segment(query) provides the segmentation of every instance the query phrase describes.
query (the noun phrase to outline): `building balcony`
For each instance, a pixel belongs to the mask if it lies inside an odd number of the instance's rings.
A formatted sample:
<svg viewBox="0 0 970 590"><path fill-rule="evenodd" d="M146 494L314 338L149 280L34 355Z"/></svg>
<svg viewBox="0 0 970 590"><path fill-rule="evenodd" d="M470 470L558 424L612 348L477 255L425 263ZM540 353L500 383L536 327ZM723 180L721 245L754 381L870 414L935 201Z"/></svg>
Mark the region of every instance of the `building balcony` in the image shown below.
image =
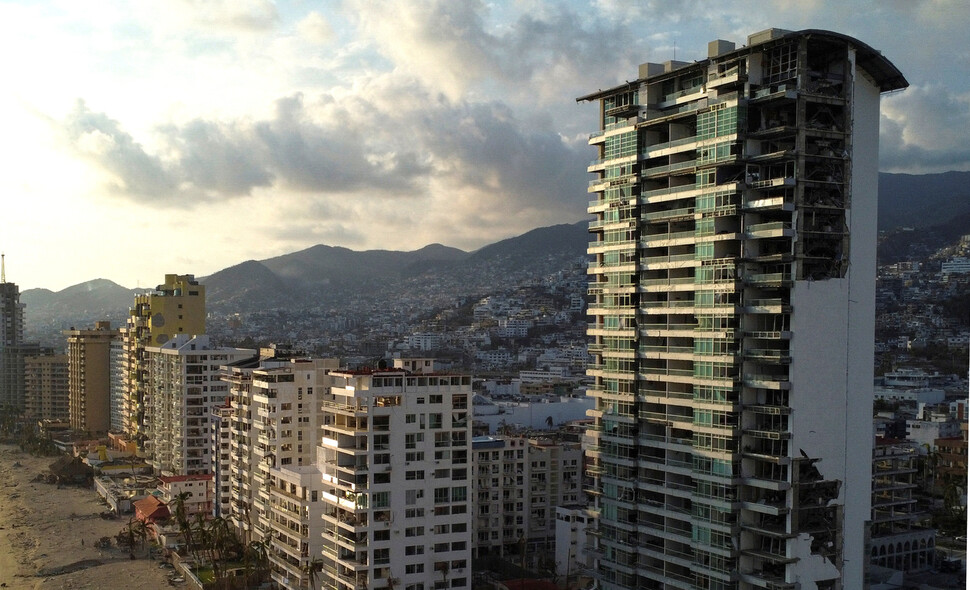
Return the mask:
<svg viewBox="0 0 970 590"><path fill-rule="evenodd" d="M791 222L772 222L770 223L754 224L745 229L745 237L753 239L764 238L795 237L795 232Z"/></svg>

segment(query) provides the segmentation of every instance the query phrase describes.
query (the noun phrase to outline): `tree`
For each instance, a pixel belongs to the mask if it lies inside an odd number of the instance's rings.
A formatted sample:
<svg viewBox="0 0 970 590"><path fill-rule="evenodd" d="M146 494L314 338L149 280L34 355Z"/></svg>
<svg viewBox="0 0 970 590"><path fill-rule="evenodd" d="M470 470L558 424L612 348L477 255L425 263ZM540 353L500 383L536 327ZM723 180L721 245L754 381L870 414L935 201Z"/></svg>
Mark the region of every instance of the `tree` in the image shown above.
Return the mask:
<svg viewBox="0 0 970 590"><path fill-rule="evenodd" d="M554 421L552 416L550 414L545 420L546 426L550 429L552 429L554 425Z"/></svg>
<svg viewBox="0 0 970 590"><path fill-rule="evenodd" d="M171 510L186 546L186 551L189 551L192 545L192 527L186 511L185 502L191 495L187 492L181 492L174 497L171 502Z"/></svg>
<svg viewBox="0 0 970 590"><path fill-rule="evenodd" d="M323 568L323 561L318 556L314 556L312 559L308 559L303 565L301 569L303 574L307 580L309 590L315 590L317 579Z"/></svg>

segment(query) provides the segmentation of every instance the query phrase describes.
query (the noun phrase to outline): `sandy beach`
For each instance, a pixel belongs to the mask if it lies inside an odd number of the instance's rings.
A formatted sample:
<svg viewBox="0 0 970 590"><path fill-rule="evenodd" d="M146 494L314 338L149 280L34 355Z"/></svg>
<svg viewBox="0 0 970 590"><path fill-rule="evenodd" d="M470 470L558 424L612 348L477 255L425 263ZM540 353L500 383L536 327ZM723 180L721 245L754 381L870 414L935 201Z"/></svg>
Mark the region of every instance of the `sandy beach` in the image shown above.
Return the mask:
<svg viewBox="0 0 970 590"><path fill-rule="evenodd" d="M105 535L113 539L128 522L127 518L104 520L99 514L107 509L93 488L62 487L33 480L38 474L45 473L56 457L34 457L21 451L16 445L0 445L0 589L58 589L169 588L166 569L160 569L158 561L149 559L141 549L137 549L138 559L132 560L127 549L97 549L93 543ZM61 573L64 569L77 571Z"/></svg>

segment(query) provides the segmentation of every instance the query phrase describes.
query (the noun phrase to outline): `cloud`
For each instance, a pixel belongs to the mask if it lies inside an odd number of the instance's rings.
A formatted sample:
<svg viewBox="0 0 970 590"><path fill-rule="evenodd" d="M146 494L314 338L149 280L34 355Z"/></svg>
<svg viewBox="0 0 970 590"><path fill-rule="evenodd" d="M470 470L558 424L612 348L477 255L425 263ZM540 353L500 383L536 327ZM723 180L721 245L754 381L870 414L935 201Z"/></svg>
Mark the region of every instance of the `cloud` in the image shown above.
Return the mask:
<svg viewBox="0 0 970 590"><path fill-rule="evenodd" d="M242 31L264 31L273 28L276 24L279 18L275 3L269 0L180 0L174 3L168 2L163 5L170 10L174 7L177 11L181 12L183 17L200 26Z"/></svg>
<svg viewBox="0 0 970 590"><path fill-rule="evenodd" d="M880 168L885 171L912 173L916 174L954 170L970 170L970 146L966 142L966 130L970 128L970 93L958 94L939 84L928 84L920 86L912 86L900 93L889 96L882 101L880 139Z"/></svg>
<svg viewBox="0 0 970 590"><path fill-rule="evenodd" d="M117 193L129 195L137 199L148 199L163 198L174 191L177 183L171 174L157 158L150 156L134 138L122 129L119 122L102 113L96 113L90 110L83 101L78 101L63 124L62 130L78 155L96 164L107 178L108 187Z"/></svg>
<svg viewBox="0 0 970 590"><path fill-rule="evenodd" d="M330 43L335 37L333 29L328 20L320 13L312 10L309 14L297 23L297 30L302 37L314 43L321 44Z"/></svg>
<svg viewBox="0 0 970 590"><path fill-rule="evenodd" d="M399 206L402 199L418 200L429 213L439 209L451 220L491 219L506 226L508 213L530 211L533 217L566 206L581 214L585 179L583 166L589 155L587 146L563 140L550 117L519 118L515 108L501 102L449 101L408 76L388 73L349 91L322 94L310 99L299 93L277 99L271 112L261 119L214 120L200 118L157 126L151 137L152 152L146 149L115 120L103 113L95 113L81 101L60 125L70 150L90 163L111 181L106 186L114 196L159 207L192 207L204 202L226 201L268 191L278 194L303 194L313 202L361 201L358 213L365 220L373 211Z"/></svg>

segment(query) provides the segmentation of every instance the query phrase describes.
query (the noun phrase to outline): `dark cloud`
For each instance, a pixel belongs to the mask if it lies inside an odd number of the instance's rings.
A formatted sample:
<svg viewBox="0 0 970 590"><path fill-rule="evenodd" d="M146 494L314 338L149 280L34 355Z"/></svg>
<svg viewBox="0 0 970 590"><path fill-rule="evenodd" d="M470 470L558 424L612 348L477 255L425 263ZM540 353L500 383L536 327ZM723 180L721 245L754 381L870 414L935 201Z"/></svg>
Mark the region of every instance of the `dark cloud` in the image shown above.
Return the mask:
<svg viewBox="0 0 970 590"><path fill-rule="evenodd" d="M248 195L253 188L270 186L274 175L261 163L262 159L249 129L242 129L237 125L226 125L197 119L180 128L169 126L162 129L169 146L174 147L178 155L177 166L183 181L209 195Z"/></svg>
<svg viewBox="0 0 970 590"><path fill-rule="evenodd" d="M95 163L112 178L108 181L115 191L139 199L163 198L176 190L177 181L158 159L147 154L141 145L122 129L120 123L104 114L91 111L83 101L78 101L63 124L63 130L68 140L80 155Z"/></svg>
<svg viewBox="0 0 970 590"><path fill-rule="evenodd" d="M118 196L158 206L190 206L197 203L250 195L255 188L270 187L327 194L371 189L384 194L406 195L414 192L413 180L429 172L426 162L402 140L398 150L390 141L379 141L383 133L379 119L343 108L327 97L309 109L300 94L278 100L274 116L266 120L221 122L196 119L182 125L167 124L156 129L157 156L149 153L123 129L120 123L104 114L93 112L81 101L61 124L71 149L111 176L110 189Z"/></svg>

